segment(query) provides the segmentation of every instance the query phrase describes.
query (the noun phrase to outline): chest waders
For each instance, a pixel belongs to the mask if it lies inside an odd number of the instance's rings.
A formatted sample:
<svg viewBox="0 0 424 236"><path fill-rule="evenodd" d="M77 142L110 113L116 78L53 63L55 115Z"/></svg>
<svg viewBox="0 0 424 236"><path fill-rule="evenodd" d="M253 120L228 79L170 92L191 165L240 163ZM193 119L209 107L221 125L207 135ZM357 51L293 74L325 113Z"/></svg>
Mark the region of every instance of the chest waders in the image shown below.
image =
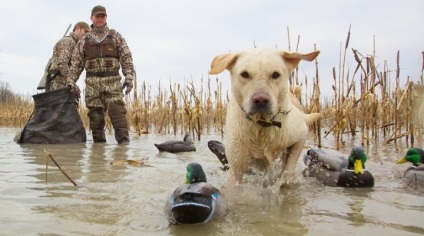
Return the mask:
<svg viewBox="0 0 424 236"><path fill-rule="evenodd" d="M125 105L123 101L123 95L121 87L119 71L120 67L119 60L119 56L116 41L113 37L113 30L110 30L108 34L100 40L93 37L87 37L84 46L85 57L86 61L85 66L86 72L86 105L89 110L88 114L94 142L106 142L105 131L105 114L107 113L114 129L115 138L118 143L122 143L129 142L129 131Z"/></svg>

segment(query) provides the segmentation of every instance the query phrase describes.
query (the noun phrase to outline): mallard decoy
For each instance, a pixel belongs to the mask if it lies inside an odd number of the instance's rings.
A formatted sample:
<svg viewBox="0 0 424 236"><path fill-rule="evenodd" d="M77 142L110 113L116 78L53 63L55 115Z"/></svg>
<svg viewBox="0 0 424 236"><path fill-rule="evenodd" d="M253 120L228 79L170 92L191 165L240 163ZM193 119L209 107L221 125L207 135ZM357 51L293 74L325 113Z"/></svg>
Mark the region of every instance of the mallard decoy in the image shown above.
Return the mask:
<svg viewBox="0 0 424 236"><path fill-rule="evenodd" d="M404 173L404 178L408 179L412 181L411 183L415 183L417 187L420 187L420 190L424 190L424 150L420 148L412 148L407 151L407 152L405 156L396 162L398 164L406 163L407 162L411 162L412 166L407 168Z"/></svg>
<svg viewBox="0 0 424 236"><path fill-rule="evenodd" d="M225 148L224 144L219 141L214 140L210 140L209 142L208 140L208 146L212 153L213 153L217 156L219 160L222 164L223 165L222 169L226 172L229 168L229 164L225 154Z"/></svg>
<svg viewBox="0 0 424 236"><path fill-rule="evenodd" d="M168 141L158 144L154 144L160 152L167 152L174 153L185 152L189 152L196 151L196 149L193 143L193 141L190 133L186 133L183 139L183 141Z"/></svg>
<svg viewBox="0 0 424 236"><path fill-rule="evenodd" d="M408 162L412 163L414 167L417 167L424 164L424 150L420 148L412 148L408 150L405 156L396 162L396 164L400 164Z"/></svg>
<svg viewBox="0 0 424 236"><path fill-rule="evenodd" d="M362 147L354 147L351 152L348 158L346 158L341 154L330 154L321 149L309 149L303 159L308 168L303 171L304 176L315 177L325 185L329 186L352 187L372 187L374 184L374 176L365 168L365 164L367 157Z"/></svg>
<svg viewBox="0 0 424 236"><path fill-rule="evenodd" d="M194 162L187 165L186 184L179 186L170 197L166 204L165 210L168 216L169 221L174 224L196 224L205 223L211 220L222 216L226 213L228 208L224 197L219 190L209 183L207 183L206 176L201 165Z"/></svg>

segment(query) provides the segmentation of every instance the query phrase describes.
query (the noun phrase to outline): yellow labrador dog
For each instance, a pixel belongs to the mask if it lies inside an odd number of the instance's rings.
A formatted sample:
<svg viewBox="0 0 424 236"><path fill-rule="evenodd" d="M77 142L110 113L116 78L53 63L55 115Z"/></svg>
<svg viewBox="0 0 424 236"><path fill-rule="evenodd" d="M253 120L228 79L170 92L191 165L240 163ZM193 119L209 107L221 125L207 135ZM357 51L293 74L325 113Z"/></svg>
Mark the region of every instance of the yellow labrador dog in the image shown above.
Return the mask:
<svg viewBox="0 0 424 236"><path fill-rule="evenodd" d="M279 156L283 157L283 172L278 182L279 186L292 183L298 159L304 146L308 131L308 125L321 118L319 113L304 115L299 102L288 90L288 80L291 73L301 60L313 61L318 55L320 51L316 51L306 54L282 51L274 49L251 49L249 50L219 55L212 60L210 74L217 74L227 69L231 74L231 97L227 107L226 126L226 139L225 150L229 163L229 183L241 183L243 175L248 167L254 163L261 163L262 166L267 167Z"/></svg>

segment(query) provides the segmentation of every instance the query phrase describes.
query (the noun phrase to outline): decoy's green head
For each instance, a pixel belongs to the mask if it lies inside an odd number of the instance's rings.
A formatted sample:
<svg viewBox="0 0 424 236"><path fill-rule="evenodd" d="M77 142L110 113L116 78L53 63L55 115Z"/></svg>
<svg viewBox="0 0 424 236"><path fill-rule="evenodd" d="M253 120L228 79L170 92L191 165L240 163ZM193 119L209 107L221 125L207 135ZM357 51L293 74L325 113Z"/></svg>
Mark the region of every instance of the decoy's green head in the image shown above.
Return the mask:
<svg viewBox="0 0 424 236"><path fill-rule="evenodd" d="M207 182L206 176L201 165L198 163L196 163L194 162L187 165L187 171L185 184L192 184L200 182Z"/></svg>
<svg viewBox="0 0 424 236"><path fill-rule="evenodd" d="M419 148L413 148L409 149L404 157L396 162L396 164L401 164L407 162L411 162L414 166L418 166L424 164L424 150L423 150Z"/></svg>
<svg viewBox="0 0 424 236"><path fill-rule="evenodd" d="M355 174L363 174L364 172L365 167L365 163L367 159L366 155L363 148L361 147L354 147L351 152L348 158L349 162L348 167L348 169L352 169L353 168Z"/></svg>

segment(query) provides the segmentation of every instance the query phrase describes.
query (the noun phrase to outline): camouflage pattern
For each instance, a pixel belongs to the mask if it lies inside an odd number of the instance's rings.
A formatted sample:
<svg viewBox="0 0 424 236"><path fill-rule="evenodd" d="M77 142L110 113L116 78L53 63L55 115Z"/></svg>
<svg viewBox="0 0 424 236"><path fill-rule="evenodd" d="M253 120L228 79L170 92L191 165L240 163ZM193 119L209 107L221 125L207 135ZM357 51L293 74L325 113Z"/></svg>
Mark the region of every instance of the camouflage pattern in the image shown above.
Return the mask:
<svg viewBox="0 0 424 236"><path fill-rule="evenodd" d="M114 58L99 58L87 60L84 51L84 47L87 36L101 42L108 34L110 30L106 24L103 28L92 28L90 32L85 35L77 44L75 49L72 55L70 73L69 75L72 80L76 82L84 69L88 72L97 72L114 71L119 70L122 66L122 73L126 79L131 80L135 79L135 74L131 52L124 38L115 30L112 31L112 36L118 50L119 56L119 60ZM85 81L86 83L85 100L87 108L94 107L101 107L106 108L111 101L122 101L123 97L122 89L121 76L111 76L107 77L86 77Z"/></svg>
<svg viewBox="0 0 424 236"><path fill-rule="evenodd" d="M101 107L107 110L107 104L114 102L118 103L123 102L123 96L121 80L121 76L112 76L108 77L90 77L86 78L85 83L86 84L85 91L85 103L88 108L93 107Z"/></svg>
<svg viewBox="0 0 424 236"><path fill-rule="evenodd" d="M106 58L98 58L94 59L86 60L85 65L86 72L108 72L119 71L120 67L119 59L108 57Z"/></svg>
<svg viewBox="0 0 424 236"><path fill-rule="evenodd" d="M77 44L73 52L71 60L71 66L69 76L67 79L76 82L84 69L89 73L104 72L118 72L120 68L126 80L132 81L135 77L135 73L132 59L132 55L124 38L115 30L110 30L107 25L101 28L94 28L81 39ZM121 78L120 74L115 76L86 76L85 82L86 86L85 91L85 102L88 109L90 110L88 115L90 119L90 128L93 132L93 142L105 142L104 127L105 122L104 118L106 110L115 131L115 138L118 143L129 142L128 122L126 116L126 110L124 105ZM119 58L109 57L103 57L86 60L87 56L85 53L85 44L94 39L97 43L103 42L107 37L110 32L114 45L113 50L117 49Z"/></svg>
<svg viewBox="0 0 424 236"><path fill-rule="evenodd" d="M49 73L53 75L57 70L60 72L54 79L50 81L50 90L55 90L66 86L66 82L65 80L69 73L69 69L71 57L75 47L78 41L78 38L73 31L69 35L64 37L55 44L53 51L53 61L52 65L49 69Z"/></svg>

